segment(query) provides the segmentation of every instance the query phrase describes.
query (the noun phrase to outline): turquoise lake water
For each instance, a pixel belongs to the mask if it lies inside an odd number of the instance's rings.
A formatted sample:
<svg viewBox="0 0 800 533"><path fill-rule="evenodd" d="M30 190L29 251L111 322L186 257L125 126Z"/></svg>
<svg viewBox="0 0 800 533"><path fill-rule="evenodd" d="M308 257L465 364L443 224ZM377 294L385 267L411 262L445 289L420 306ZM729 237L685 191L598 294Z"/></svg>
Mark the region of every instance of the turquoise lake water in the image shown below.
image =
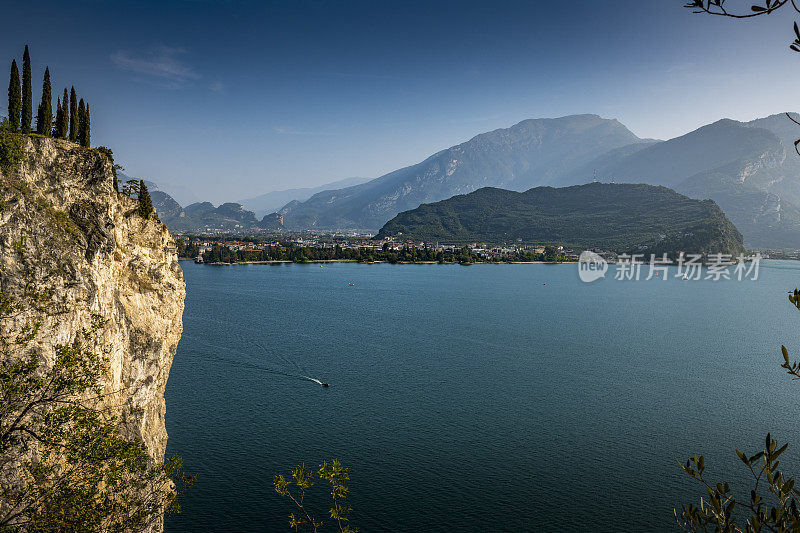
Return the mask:
<svg viewBox="0 0 800 533"><path fill-rule="evenodd" d="M618 281L607 278L588 285L579 281L576 264L445 265L327 264L242 265L219 267L182 262L187 285L184 331L166 387L168 454L179 454L199 480L183 500L183 514L167 518L167 532L245 532L288 531L287 515L294 509L272 489L272 477L301 461L313 466L337 457L351 469L352 519L362 531L676 531L672 509L682 503L698 503L703 491L675 463L696 452L705 454L709 476L735 481L734 488L746 479L734 448L756 453L769 430L780 441L792 442L781 463L788 472L800 473L800 383L792 382L779 366L781 343L800 360L800 313L787 301L786 292L800 284L800 263L765 261L757 281ZM326 491L318 485L309 497L325 521ZM303 378L301 374L329 381L329 390Z"/></svg>

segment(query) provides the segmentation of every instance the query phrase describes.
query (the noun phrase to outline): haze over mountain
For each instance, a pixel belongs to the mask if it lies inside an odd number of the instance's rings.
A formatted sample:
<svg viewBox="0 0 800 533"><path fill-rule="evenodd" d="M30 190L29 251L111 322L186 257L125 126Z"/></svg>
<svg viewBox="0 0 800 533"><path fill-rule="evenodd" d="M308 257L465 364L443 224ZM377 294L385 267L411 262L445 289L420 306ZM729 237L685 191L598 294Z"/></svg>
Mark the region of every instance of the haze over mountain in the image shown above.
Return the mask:
<svg viewBox="0 0 800 533"><path fill-rule="evenodd" d="M189 205L184 208L168 194L155 188L150 193L153 205L162 221L174 232L201 233L253 233L261 231L279 231L283 229L281 217L275 213L265 215L260 219L251 211L245 209L241 204L230 202L215 206L209 202L197 202ZM149 188L151 183L147 182Z"/></svg>
<svg viewBox="0 0 800 533"><path fill-rule="evenodd" d="M244 208L241 204L232 202L220 204L218 207L209 202L195 202L188 205L184 208L171 194L165 191L157 184L148 180L144 180L150 194L152 203L161 221L173 232L180 232L204 234L213 233L254 233L262 231L279 231L283 229L282 217L274 212L270 214L257 218L255 213ZM122 189L128 181L140 181L122 172L118 172L118 184Z"/></svg>
<svg viewBox="0 0 800 533"><path fill-rule="evenodd" d="M508 128L481 134L466 142L435 154L419 164L404 168L358 186L318 193L306 201L287 204L280 211L288 229L373 229L381 226L399 212L488 186L520 191L539 185L562 186L590 182L595 168L600 179L668 186L697 199L713 198L743 234L746 245L753 247L800 247L800 172L800 156L795 155L791 142L800 131L784 115L775 115L747 123L724 119L668 141L640 139L618 121L593 115L575 115L554 119L531 119Z"/></svg>
<svg viewBox="0 0 800 533"><path fill-rule="evenodd" d="M784 115L774 115L746 123L724 119L674 139L644 147L626 154L608 154L586 165L581 172L596 168L602 178L612 177L618 182L645 183L668 186L693 198L713 198L742 233L748 246L767 247L800 247L800 170L800 157L795 153L792 145L795 133L800 137L800 128L792 130L793 123ZM560 184L582 182L578 177Z"/></svg>
<svg viewBox="0 0 800 533"><path fill-rule="evenodd" d="M631 144L644 142L616 120L604 119L596 115L576 115L553 119L528 119L507 129L500 129L479 135L466 142L434 154L421 163L398 170L361 185L316 194L304 202L293 202L280 211L288 228L315 228L340 229L348 228L377 229L399 212L416 207L422 203L436 201L490 186L523 191L533 186L559 180L598 155Z"/></svg>
<svg viewBox="0 0 800 533"><path fill-rule="evenodd" d="M375 238L385 237L453 243L486 242L517 242L573 246L582 248L597 247L618 252L668 254L674 258L680 250L689 253L724 253L737 254L743 252L742 236L712 200L694 200L665 187L637 184L592 183L562 188L536 187L523 193L488 187L401 213L385 224Z"/></svg>
<svg viewBox="0 0 800 533"><path fill-rule="evenodd" d="M157 184L145 179L145 183L151 191L156 190L161 191L167 194L182 205L186 205L201 201L194 190L190 187L178 183L161 181ZM118 171L118 181L120 188L126 181L141 178L134 178L122 171Z"/></svg>
<svg viewBox="0 0 800 533"><path fill-rule="evenodd" d="M295 201L304 201L317 193L327 190L331 190L338 189L360 184L369 181L371 178L355 177L351 177L314 187L286 189L273 191L251 198L240 201L244 208L253 211L258 218L262 217L267 214L273 213L290 202Z"/></svg>

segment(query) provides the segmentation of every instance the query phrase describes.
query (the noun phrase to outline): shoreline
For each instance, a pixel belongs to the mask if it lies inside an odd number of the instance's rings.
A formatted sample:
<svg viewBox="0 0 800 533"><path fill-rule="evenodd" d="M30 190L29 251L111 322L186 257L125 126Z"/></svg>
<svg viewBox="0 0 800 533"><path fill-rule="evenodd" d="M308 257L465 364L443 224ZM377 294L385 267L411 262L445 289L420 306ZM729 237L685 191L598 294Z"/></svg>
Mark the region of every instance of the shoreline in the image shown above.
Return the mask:
<svg viewBox="0 0 800 533"><path fill-rule="evenodd" d="M361 262L349 259L335 259L333 260L311 260L299 262L287 260L261 261L244 261L232 263L216 262L212 263L206 262L195 264L202 264L212 266L227 266L251 264L313 264L336 263L378 264L433 264L470 266L478 265L523 264L574 264L578 261L561 261L557 262L535 261L482 261L470 263L427 261L397 261L393 263L389 261L377 261ZM189 261L194 262L194 260L189 258L179 258L179 261Z"/></svg>

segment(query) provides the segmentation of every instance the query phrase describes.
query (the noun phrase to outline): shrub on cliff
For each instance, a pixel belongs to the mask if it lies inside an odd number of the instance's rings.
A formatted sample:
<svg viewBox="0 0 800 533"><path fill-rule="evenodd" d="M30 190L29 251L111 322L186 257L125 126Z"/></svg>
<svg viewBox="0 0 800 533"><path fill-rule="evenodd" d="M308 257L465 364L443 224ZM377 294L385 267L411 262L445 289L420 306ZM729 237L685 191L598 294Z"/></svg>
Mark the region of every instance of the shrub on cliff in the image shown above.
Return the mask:
<svg viewBox="0 0 800 533"><path fill-rule="evenodd" d="M113 151L109 148L104 146L100 146L95 149L99 152L102 153L108 157L110 162L112 166L113 186L115 192L119 192L118 177L118 171L125 170L121 165L115 164L114 160Z"/></svg>
<svg viewBox="0 0 800 533"><path fill-rule="evenodd" d="M18 134L5 131L0 131L0 171L7 175L16 169L25 157L25 152L22 137Z"/></svg>
<svg viewBox="0 0 800 533"><path fill-rule="evenodd" d="M42 353L33 342L42 326L39 318L20 325L16 319L32 308L52 316L58 312L50 303L50 293L26 290L25 305L0 291L0 531L80 531L85 532L140 531L160 519L162 512L177 511L177 495L194 480L182 474L180 457L169 458L165 464L153 464L143 444L126 440L118 434L115 420L97 402L110 394L99 384L106 369L105 354L99 343L107 322L101 317L93 314L90 331L84 331L69 343L56 345L50 353Z"/></svg>

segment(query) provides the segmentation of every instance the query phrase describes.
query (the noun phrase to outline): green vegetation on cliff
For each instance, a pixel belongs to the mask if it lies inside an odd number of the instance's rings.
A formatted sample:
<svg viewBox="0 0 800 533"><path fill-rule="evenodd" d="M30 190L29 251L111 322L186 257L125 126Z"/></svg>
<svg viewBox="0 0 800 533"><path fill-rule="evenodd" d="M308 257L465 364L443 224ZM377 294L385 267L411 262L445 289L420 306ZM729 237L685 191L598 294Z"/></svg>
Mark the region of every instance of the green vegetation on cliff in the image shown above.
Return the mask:
<svg viewBox="0 0 800 533"><path fill-rule="evenodd" d="M160 531L164 511L177 511L177 497L193 480L182 474L178 457L165 459L166 435L163 419L163 394L167 375L180 335L185 289L169 232L155 219L136 216L137 202L113 190L111 151L87 150L65 141L0 130L0 440L0 531L79 531L83 532Z"/></svg>
<svg viewBox="0 0 800 533"><path fill-rule="evenodd" d="M682 251L697 253L743 253L742 236L714 202L693 200L665 187L636 184L614 184L594 183L564 188L538 187L522 193L494 188L485 188L436 203L422 205L416 209L401 213L384 225L376 238L396 237L406 240L434 241L456 243L481 242L517 242L561 245L580 248L601 248L619 252L642 251L661 254Z"/></svg>
<svg viewBox="0 0 800 533"><path fill-rule="evenodd" d="M23 145L21 135L4 131L0 131L0 173L8 174L18 167L25 155L25 151Z"/></svg>
<svg viewBox="0 0 800 533"><path fill-rule="evenodd" d="M36 318L16 328L13 320L33 307L45 313L64 314L72 309L57 309L51 298L52 291L37 292L31 288L22 302L0 291L0 483L0 531L82 531L86 532L141 531L159 522L162 513L179 511L177 496L193 482L193 478L182 474L180 457L172 457L163 464L152 462L143 443L124 439L117 428L117 419L98 407L99 400L112 394L100 384L108 367L105 355L98 345L108 321L93 313L91 329L82 331L69 343L55 345L50 353L40 353L33 342L42 327L42 318ZM54 360L52 367L45 364L48 359Z"/></svg>

